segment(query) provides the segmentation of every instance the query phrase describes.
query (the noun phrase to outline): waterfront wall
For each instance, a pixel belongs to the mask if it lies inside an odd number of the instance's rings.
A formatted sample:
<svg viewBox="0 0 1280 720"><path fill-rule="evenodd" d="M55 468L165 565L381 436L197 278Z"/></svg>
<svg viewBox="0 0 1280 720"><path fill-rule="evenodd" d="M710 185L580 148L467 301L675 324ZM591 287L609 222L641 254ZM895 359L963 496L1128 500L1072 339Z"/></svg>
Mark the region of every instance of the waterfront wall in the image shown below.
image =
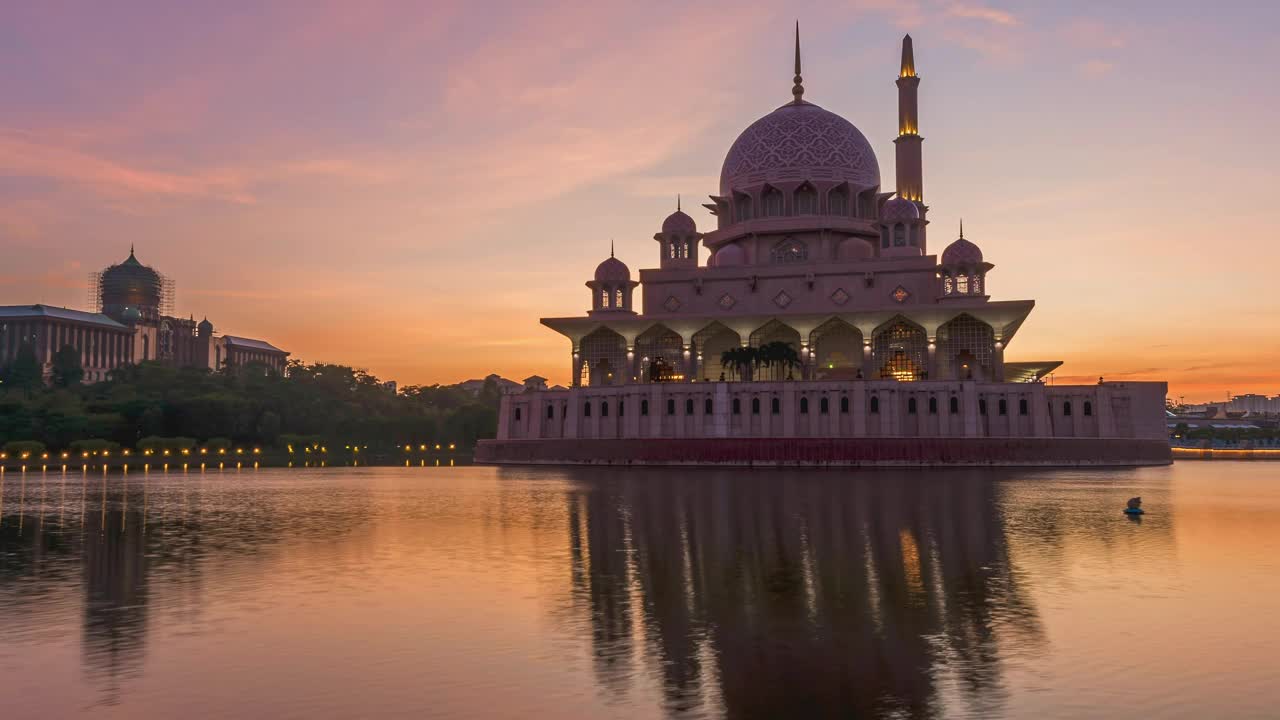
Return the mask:
<svg viewBox="0 0 1280 720"><path fill-rule="evenodd" d="M503 396L496 442L482 443L476 454L480 462L632 462L662 464L1069 464L1112 464L1170 462L1164 406L1167 385L1156 382L1119 382L1082 386L1049 386L1039 383L985 383L970 381L785 381L765 382L660 383L529 391Z"/></svg>

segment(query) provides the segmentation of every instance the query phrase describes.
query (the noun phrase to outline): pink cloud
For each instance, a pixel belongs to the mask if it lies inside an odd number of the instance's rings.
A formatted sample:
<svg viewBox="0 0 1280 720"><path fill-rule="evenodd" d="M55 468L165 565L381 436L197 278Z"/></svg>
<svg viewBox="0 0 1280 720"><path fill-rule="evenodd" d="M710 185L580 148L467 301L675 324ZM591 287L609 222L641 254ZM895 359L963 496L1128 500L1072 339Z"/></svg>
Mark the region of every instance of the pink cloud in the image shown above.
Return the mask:
<svg viewBox="0 0 1280 720"><path fill-rule="evenodd" d="M946 8L946 14L953 17L977 20L1003 26L1016 26L1021 24L1018 18L1009 12L981 4L973 3L951 3Z"/></svg>

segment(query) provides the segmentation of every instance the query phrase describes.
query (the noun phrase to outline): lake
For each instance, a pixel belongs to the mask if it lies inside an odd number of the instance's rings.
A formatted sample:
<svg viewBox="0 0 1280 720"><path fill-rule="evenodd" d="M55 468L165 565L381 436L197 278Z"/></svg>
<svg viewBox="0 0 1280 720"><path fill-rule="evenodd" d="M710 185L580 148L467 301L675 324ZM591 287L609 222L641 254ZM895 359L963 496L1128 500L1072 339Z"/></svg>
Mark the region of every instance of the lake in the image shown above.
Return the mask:
<svg viewBox="0 0 1280 720"><path fill-rule="evenodd" d="M1280 464L1187 461L1168 467L1127 470L890 470L836 471L409 467L144 472L5 472L0 497L0 705L7 717L587 718L728 717L1276 717L1280 691ZM1130 520L1120 511L1134 494L1144 497L1145 517Z"/></svg>

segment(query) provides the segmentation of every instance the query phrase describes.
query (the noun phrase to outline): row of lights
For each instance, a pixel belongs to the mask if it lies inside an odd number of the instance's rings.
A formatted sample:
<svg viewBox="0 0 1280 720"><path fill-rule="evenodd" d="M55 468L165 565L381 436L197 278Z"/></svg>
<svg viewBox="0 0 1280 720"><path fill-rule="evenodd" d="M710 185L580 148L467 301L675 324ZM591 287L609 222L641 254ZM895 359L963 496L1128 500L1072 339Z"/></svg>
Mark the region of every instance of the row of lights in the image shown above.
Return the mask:
<svg viewBox="0 0 1280 720"><path fill-rule="evenodd" d="M454 443L450 443L442 447L442 444L436 443L433 447L434 450L439 451L447 447L447 450L452 451L456 449L456 445ZM426 451L432 447L427 444L420 444L417 449L420 451ZM406 444L403 448L405 452L412 452L414 448L411 444Z"/></svg>
<svg viewBox="0 0 1280 720"><path fill-rule="evenodd" d="M111 452L107 450L100 451L84 451L79 454L83 458L98 457L107 458L111 456ZM24 460L31 459L33 454L25 450L14 458ZM60 459L68 459L72 456L69 451L64 451L59 454ZM39 454L39 459L47 460L51 458L51 453L44 452ZM246 452L244 448L234 448L234 454L243 456ZM131 457L132 451L125 449L119 453L124 457ZM142 451L143 456L151 456L156 452L149 449ZM188 457L191 453L191 449L181 449L180 454ZM0 461L9 459L9 453L0 452ZM254 455L261 455L261 449L256 447L249 452ZM227 449L221 448L217 450L217 455L227 455ZM171 456L171 450L165 449L160 453L166 457ZM199 455L208 455L208 448L200 448Z"/></svg>

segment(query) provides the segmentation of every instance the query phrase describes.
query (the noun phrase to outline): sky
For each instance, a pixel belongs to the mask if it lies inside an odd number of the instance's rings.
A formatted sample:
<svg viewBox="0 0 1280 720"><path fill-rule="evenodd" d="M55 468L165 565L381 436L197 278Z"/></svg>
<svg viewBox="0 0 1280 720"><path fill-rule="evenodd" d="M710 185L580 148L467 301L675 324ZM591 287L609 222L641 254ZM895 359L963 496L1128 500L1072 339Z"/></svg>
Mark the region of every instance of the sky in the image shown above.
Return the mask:
<svg viewBox="0 0 1280 720"><path fill-rule="evenodd" d="M816 0L800 4L649 1L645 3L405 2L50 2L0 5L0 304L87 305L87 275L127 256L129 250L176 281L177 314L209 318L220 332L267 339L302 360L347 363L403 384L451 383L496 372L516 380L535 373L567 383L570 345L537 318L580 314L590 306L586 282L612 242L634 272L659 262L653 235L680 195L701 229L714 224L698 203L716 191L723 154L745 126L790 99L793 21L801 23L806 98L850 119L874 144L885 189L892 189L899 40L908 31L915 39L931 248L939 253L960 221L995 266L987 281L994 299L1035 299L1038 305L1006 351L1007 360L1064 359L1055 382L1167 379L1172 397L1200 401L1248 392L1280 394L1280 298L1274 289L1280 251L1269 213L1277 191L1280 47L1268 33L1280 22L1280 3L1155 1L1062 3L926 0Z"/></svg>

